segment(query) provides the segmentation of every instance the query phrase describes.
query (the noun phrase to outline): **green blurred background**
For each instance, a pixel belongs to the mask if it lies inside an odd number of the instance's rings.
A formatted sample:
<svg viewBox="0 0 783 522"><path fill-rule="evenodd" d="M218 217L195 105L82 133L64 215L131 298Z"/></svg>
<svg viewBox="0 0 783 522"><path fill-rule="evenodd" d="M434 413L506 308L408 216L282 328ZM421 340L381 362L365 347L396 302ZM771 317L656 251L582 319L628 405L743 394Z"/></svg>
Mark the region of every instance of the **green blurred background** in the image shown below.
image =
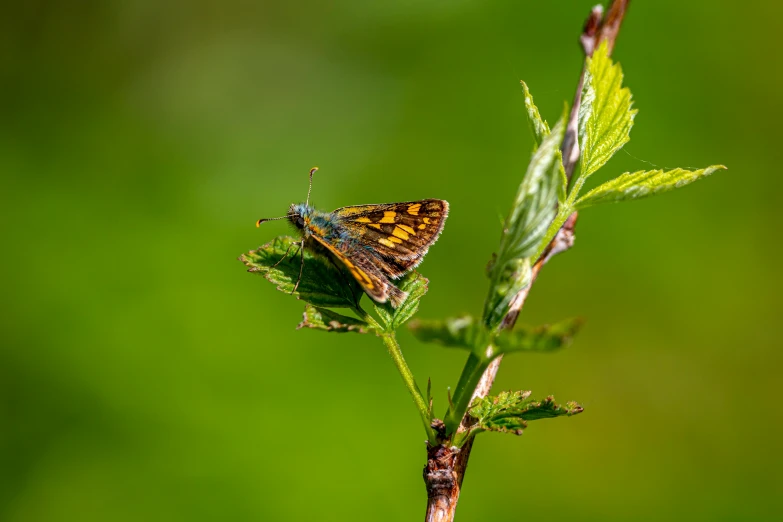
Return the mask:
<svg viewBox="0 0 783 522"><path fill-rule="evenodd" d="M312 200L324 211L344 205L435 197L450 200L452 212L443 236L420 269L432 281L418 317L431 318L480 311L488 283L482 273L532 149L518 80L526 80L550 123L574 91L581 60L576 38L592 2L420 1L227 2L18 2L4 6L0 29L0 199L3 253L0 370L0 521L414 520L423 517L424 438L415 409L381 343L370 337L294 330L303 306L243 269L236 256L288 231L282 222L255 229L254 219L283 213L291 202L305 199L308 168L319 165ZM640 110L630 143L591 182L645 168L726 164L731 169L683 190L648 200L587 210L580 218L576 248L547 266L531 295L521 321L536 323L583 315L588 323L571 348L556 354L511 357L504 362L496 386L583 402L587 411L576 418L537 422L521 437L486 434L475 447L458 513L459 520L772 520L781 515L783 414L776 404L781 380L780 171L781 72L778 4L659 0L633 3L615 50ZM420 384L431 376L441 414L447 386L454 386L465 355L420 343L403 331L402 348Z"/></svg>

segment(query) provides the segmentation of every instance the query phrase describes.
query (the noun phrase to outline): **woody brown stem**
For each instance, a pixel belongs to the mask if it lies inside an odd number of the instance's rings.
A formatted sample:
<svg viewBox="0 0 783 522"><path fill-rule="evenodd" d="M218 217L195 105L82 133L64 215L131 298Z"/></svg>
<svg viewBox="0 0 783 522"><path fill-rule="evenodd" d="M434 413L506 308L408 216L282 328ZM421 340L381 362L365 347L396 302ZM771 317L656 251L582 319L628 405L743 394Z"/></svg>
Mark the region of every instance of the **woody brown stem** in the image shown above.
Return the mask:
<svg viewBox="0 0 783 522"><path fill-rule="evenodd" d="M453 520L474 439L470 437L461 448L451 446L450 441L428 445L428 462L423 472L428 495L428 502L425 522L449 522ZM589 57L602 41L606 40L610 55L630 0L613 0L605 18L601 6L594 7L585 23L580 39L585 57ZM501 323L501 328L513 328L531 288L544 264L553 256L570 248L573 244L577 212L565 218L562 226L547 245L534 265L531 283L514 297L509 311ZM578 117L584 80L584 67L580 76L561 151L565 170L569 179L580 157L578 138ZM484 372L473 394L472 400L485 397L489 394L503 356L494 359ZM466 431L473 422L467 412L459 425L458 434Z"/></svg>

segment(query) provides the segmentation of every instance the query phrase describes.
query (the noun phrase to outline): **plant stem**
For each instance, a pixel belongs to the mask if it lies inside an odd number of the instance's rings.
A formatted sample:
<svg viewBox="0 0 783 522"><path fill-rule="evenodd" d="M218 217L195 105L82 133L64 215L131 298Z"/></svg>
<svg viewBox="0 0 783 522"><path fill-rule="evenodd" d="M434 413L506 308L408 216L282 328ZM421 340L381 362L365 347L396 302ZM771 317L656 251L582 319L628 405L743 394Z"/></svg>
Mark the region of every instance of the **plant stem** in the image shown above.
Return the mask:
<svg viewBox="0 0 783 522"><path fill-rule="evenodd" d="M456 432L452 437L452 442L464 442L460 449L447 443L428 447L428 462L423 473L428 494L428 503L425 522L453 522L455 512L474 439L470 434L463 434L469 429L471 420L469 414L465 413ZM573 246L573 229L577 217L573 205L584 180L577 179L566 202L559 208L557 214L535 256L536 262L533 268L533 277L530 284L520 292L500 327L505 328L513 327L520 310L539 271L550 257ZM607 40L611 53L630 0L613 0L605 17L600 4L592 10L582 31L581 43L586 56L591 56L593 51L602 40ZM565 170L570 176L580 156L577 134L579 109L584 78L583 71L577 86L577 92L567 128L562 154ZM503 357L498 357L485 367L468 403L475 397L487 397ZM472 355L467 361L459 385L473 383L479 360L478 356ZM460 398L466 394L461 390L455 390Z"/></svg>
<svg viewBox="0 0 783 522"><path fill-rule="evenodd" d="M415 380L413 375L404 359L402 352L393 332L391 333L384 333L380 335L405 384L408 389L419 412L429 441L434 443L437 439L431 426L431 420L429 414L429 408Z"/></svg>
<svg viewBox="0 0 783 522"><path fill-rule="evenodd" d="M481 358L472 352L467 359L453 397L453 407L450 407L445 419L447 435L454 434L468 409L472 399L472 395L482 375L491 361Z"/></svg>
<svg viewBox="0 0 783 522"><path fill-rule="evenodd" d="M532 257L534 259L539 259L558 233L567 219L574 211L569 205L567 200L559 209L553 221L547 230L545 235L536 252Z"/></svg>
<svg viewBox="0 0 783 522"><path fill-rule="evenodd" d="M437 439L434 431L431 425L432 419L430 418L429 407L417 384L413 375L404 358L400 347L396 339L394 331L387 331L367 312L359 306L352 309L358 315L372 328L376 331L378 336L382 339L404 382L421 416L428 439L431 443L435 443Z"/></svg>
<svg viewBox="0 0 783 522"><path fill-rule="evenodd" d="M452 440L460 444L460 447L445 443L434 446L428 445L428 461L424 471L425 483L428 495L428 501L425 522L453 522L455 512L474 439L467 431L467 425L465 421L470 415L465 415L457 433ZM493 360L482 374L480 380L471 397L471 402L474 397L483 397L488 394L502 359L502 355Z"/></svg>

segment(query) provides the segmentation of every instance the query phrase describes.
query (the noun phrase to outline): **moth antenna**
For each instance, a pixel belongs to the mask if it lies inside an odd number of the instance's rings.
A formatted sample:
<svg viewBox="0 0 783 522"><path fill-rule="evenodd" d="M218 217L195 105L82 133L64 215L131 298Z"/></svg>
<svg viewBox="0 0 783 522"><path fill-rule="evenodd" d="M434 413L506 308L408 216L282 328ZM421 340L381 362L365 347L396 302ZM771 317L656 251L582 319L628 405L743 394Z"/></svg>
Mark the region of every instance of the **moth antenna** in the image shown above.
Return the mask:
<svg viewBox="0 0 783 522"><path fill-rule="evenodd" d="M260 227L260 224L265 223L263 222L278 220L285 219L289 218L289 215L285 215L287 216L283 216L274 218L265 218L259 219L256 223L256 227Z"/></svg>
<svg viewBox="0 0 783 522"><path fill-rule="evenodd" d="M309 205L309 200L311 192L314 173L319 170L318 167L313 167L309 172L309 185L307 198L306 203L306 205Z"/></svg>

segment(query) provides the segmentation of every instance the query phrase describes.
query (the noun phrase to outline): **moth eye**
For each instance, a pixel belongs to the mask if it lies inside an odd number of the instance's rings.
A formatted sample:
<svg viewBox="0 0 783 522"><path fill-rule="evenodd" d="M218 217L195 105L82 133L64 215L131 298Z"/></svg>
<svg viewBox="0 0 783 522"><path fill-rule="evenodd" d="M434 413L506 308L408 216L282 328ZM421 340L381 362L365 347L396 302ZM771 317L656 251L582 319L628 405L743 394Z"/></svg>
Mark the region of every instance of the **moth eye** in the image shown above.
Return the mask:
<svg viewBox="0 0 783 522"><path fill-rule="evenodd" d="M304 228L304 221L302 217L297 217L296 221L296 225L300 228Z"/></svg>

